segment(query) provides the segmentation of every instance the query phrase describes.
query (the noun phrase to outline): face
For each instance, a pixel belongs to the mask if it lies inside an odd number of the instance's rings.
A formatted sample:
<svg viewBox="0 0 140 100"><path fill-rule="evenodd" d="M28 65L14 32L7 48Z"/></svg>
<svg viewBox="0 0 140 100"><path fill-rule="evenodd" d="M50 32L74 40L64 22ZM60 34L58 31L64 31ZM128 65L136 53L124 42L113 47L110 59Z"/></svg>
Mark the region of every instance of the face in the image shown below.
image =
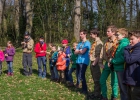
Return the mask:
<svg viewBox="0 0 140 100"><path fill-rule="evenodd" d="M118 40L122 40L125 36L119 33L119 32L115 34L117 35L116 36Z"/></svg>
<svg viewBox="0 0 140 100"><path fill-rule="evenodd" d="M90 37L94 39L98 36L96 34L92 34L91 32Z"/></svg>
<svg viewBox="0 0 140 100"><path fill-rule="evenodd" d="M140 42L140 37L138 38L132 35L130 38L130 45L133 46L138 43Z"/></svg>
<svg viewBox="0 0 140 100"><path fill-rule="evenodd" d="M39 40L40 42L44 42L44 39L40 38Z"/></svg>
<svg viewBox="0 0 140 100"><path fill-rule="evenodd" d="M73 49L76 50L77 44L73 44Z"/></svg>
<svg viewBox="0 0 140 100"><path fill-rule="evenodd" d="M62 43L63 48L64 47L68 45L67 44Z"/></svg>
<svg viewBox="0 0 140 100"><path fill-rule="evenodd" d="M56 51L56 47L52 47L52 51Z"/></svg>
<svg viewBox="0 0 140 100"><path fill-rule="evenodd" d="M7 43L7 46L10 47L12 45L9 43Z"/></svg>
<svg viewBox="0 0 140 100"><path fill-rule="evenodd" d="M86 39L86 34L83 34L83 32L80 32L80 38L82 41L85 37Z"/></svg>
<svg viewBox="0 0 140 100"><path fill-rule="evenodd" d="M107 32L108 33L106 33L109 39L110 38L116 33L114 32L112 32L110 27L109 29L108 27Z"/></svg>
<svg viewBox="0 0 140 100"><path fill-rule="evenodd" d="M58 54L61 54L63 52L60 50L59 49Z"/></svg>
<svg viewBox="0 0 140 100"><path fill-rule="evenodd" d="M27 35L25 35L24 38L26 39L30 36Z"/></svg>

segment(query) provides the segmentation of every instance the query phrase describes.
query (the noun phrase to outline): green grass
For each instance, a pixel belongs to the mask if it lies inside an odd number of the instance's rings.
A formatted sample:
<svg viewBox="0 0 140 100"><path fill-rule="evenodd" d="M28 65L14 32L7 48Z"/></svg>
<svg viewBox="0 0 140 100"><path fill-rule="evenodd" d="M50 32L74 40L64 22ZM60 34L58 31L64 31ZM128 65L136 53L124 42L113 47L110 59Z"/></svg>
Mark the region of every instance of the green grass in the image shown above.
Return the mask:
<svg viewBox="0 0 140 100"><path fill-rule="evenodd" d="M73 88L68 88L66 85L57 83L50 81L49 76L48 74L46 81L38 77L37 72L37 64L35 56L33 54L33 75L29 77L26 77L21 74L22 66L22 53L20 49L18 49L14 58L13 68L14 70L14 76L10 77L9 78L6 74L7 68L6 62L3 62L3 73L1 77L0 75L0 100L87 100L87 97L84 95L79 93L77 89ZM93 90L93 86L94 86L90 71L88 66L88 69L86 73L87 84L88 86L89 92L92 92ZM111 91L110 82L110 78L107 83L108 85L108 97L110 97L110 89ZM49 71L49 66L47 66L47 73L50 74ZM74 78L75 80L75 76L73 73Z"/></svg>

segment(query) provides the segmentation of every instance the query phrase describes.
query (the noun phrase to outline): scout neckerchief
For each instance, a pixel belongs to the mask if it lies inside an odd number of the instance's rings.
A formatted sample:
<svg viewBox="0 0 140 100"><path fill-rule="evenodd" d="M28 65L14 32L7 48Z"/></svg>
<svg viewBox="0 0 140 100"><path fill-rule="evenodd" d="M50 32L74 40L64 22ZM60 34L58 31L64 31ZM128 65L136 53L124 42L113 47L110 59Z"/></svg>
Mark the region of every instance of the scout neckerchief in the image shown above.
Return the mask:
<svg viewBox="0 0 140 100"><path fill-rule="evenodd" d="M111 57L109 56L111 53L112 59L114 56L118 46L117 40L116 38L113 42L110 52L108 52L108 46L110 42L109 43L109 39L108 41L105 45L106 56L109 58Z"/></svg>
<svg viewBox="0 0 140 100"><path fill-rule="evenodd" d="M94 50L97 43L95 40L94 43L93 43L90 51L90 55L92 55Z"/></svg>

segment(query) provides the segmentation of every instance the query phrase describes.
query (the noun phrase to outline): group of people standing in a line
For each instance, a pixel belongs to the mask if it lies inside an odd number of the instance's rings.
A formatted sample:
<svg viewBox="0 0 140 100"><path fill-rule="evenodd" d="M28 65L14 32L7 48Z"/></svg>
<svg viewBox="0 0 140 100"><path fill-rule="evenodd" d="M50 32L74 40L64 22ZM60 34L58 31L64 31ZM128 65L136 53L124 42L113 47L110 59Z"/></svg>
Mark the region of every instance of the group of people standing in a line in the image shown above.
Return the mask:
<svg viewBox="0 0 140 100"><path fill-rule="evenodd" d="M85 76L86 70L90 62L90 68L92 76L94 83L94 88L93 95L89 96L94 99L108 100L107 95L107 79L111 73L111 88L112 92L111 96L111 100L116 100L118 96L118 85L120 90L120 96L121 100L140 100L140 31L133 31L128 33L127 29L123 28L118 29L113 25L107 27L107 31L106 33L108 38L104 45L100 38L100 34L99 30L95 28L90 31L90 36L94 41L91 45L87 38L87 34L89 33L85 30L81 30L79 34L81 41L78 43L73 43L72 50L68 44L68 40L66 39L62 40L62 47L57 49L57 46L51 43L48 45L51 51L47 52L47 45L44 41L44 37L39 37L39 42L34 45L34 41L30 36L28 32L25 32L24 38L24 42L21 43L23 48L23 57L22 62L24 71L23 73L27 76L32 75L32 54L33 48L36 55L38 67L38 76L42 78L46 78L46 61L47 63L46 55L50 56L49 57L49 64L50 68L51 80L57 82L68 83L68 86L79 88L80 81L82 84L82 89L81 93L86 94L88 93L88 90ZM7 76L13 76L13 70L12 66L13 62L13 58L15 54L15 50L11 42L8 40L7 47L4 51L0 50L0 75L2 72L2 61L6 60L8 67L8 71ZM74 85L72 74L76 69L76 75L77 81ZM103 70L101 74L100 68ZM71 68L68 67L71 65Z"/></svg>

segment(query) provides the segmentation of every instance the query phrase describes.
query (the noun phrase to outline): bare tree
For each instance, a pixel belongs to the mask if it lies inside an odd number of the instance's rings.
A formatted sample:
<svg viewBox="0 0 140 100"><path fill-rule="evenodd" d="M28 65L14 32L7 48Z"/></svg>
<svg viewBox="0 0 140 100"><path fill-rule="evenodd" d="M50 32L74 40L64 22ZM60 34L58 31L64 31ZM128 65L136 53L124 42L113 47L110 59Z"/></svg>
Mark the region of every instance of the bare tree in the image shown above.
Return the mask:
<svg viewBox="0 0 140 100"><path fill-rule="evenodd" d="M81 17L81 12L80 8L81 4L81 0L75 0L75 12L74 25L74 35L77 41L79 41L79 37L80 25L80 17L81 19L80 15Z"/></svg>
<svg viewBox="0 0 140 100"><path fill-rule="evenodd" d="M31 5L31 0L25 0L25 4L26 18L26 31L28 31L31 35L32 27L32 21L33 11Z"/></svg>
<svg viewBox="0 0 140 100"><path fill-rule="evenodd" d="M16 38L20 37L19 36L19 0L15 0L14 4L15 8L15 24L14 22L15 26ZM17 38L17 40L18 40L18 39Z"/></svg>
<svg viewBox="0 0 140 100"><path fill-rule="evenodd" d="M3 2L4 1L0 0L0 34L2 34L2 22L3 10Z"/></svg>

